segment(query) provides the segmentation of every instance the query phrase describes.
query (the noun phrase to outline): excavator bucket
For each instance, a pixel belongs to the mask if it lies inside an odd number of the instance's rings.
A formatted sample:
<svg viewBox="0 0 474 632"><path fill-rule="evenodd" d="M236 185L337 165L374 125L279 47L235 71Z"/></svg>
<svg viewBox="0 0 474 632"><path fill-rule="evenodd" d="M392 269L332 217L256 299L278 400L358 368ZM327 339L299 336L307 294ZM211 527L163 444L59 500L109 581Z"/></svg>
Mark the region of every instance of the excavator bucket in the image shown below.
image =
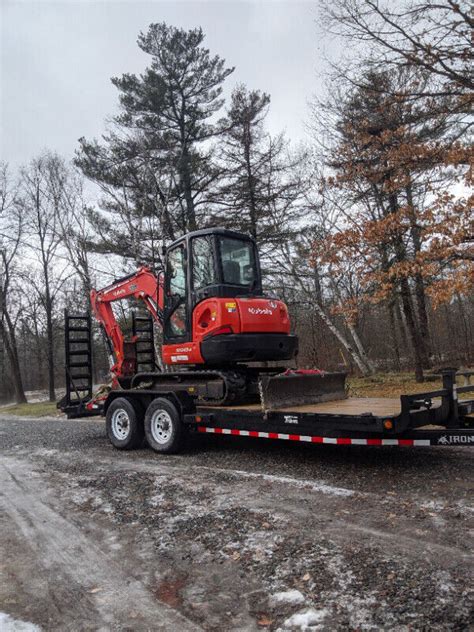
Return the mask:
<svg viewBox="0 0 474 632"><path fill-rule="evenodd" d="M261 376L259 383L262 409L266 412L298 406L343 399L347 397L345 385L346 373L340 372L306 371L288 371L279 375L269 376Z"/></svg>

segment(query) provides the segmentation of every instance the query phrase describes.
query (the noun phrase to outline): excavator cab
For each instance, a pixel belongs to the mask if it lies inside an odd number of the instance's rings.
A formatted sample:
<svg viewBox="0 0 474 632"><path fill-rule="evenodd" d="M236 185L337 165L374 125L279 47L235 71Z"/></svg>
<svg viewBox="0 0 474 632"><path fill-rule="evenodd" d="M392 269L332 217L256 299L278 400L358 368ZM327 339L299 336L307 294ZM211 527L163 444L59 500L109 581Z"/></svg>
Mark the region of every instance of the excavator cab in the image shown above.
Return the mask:
<svg viewBox="0 0 474 632"><path fill-rule="evenodd" d="M210 229L191 233L173 243L166 251L165 278L165 343L173 342L177 339L185 340L192 334L192 313L196 305L202 301L211 297L220 298L232 298L239 296L262 295L261 275L255 242L246 235L222 229Z"/></svg>
<svg viewBox="0 0 474 632"><path fill-rule="evenodd" d="M229 364L237 362L276 360L288 360L296 354L298 339L290 334L290 324L287 309L283 302L263 295L261 272L257 248L253 239L241 233L219 228L192 232L177 240L167 249L164 279L164 335L163 358L166 364Z"/></svg>

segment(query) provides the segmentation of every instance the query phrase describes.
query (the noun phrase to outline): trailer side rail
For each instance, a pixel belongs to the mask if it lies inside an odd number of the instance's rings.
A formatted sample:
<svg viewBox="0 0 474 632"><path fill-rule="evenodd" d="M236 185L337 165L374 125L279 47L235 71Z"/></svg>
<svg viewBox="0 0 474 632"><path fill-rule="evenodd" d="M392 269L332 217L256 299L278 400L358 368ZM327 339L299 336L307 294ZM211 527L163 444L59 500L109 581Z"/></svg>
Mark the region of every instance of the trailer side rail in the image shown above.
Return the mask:
<svg viewBox="0 0 474 632"><path fill-rule="evenodd" d="M204 433L268 439L296 441L317 444L351 445L366 446L405 446L418 447L441 446L474 446L474 430L460 429L456 431L434 430L421 430L402 437L393 438L369 437L338 437L292 434L252 430L242 430L234 428L211 427L199 425L197 429L197 433Z"/></svg>

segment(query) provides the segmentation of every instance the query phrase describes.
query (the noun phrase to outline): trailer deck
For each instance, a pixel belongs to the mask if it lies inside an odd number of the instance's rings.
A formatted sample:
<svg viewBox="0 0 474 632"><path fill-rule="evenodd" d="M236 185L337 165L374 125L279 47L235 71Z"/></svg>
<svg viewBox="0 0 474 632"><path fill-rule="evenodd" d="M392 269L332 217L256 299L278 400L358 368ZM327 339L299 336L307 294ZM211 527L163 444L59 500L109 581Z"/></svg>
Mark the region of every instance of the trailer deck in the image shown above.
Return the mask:
<svg viewBox="0 0 474 632"><path fill-rule="evenodd" d="M359 445L442 446L458 445L474 446L474 399L459 399L459 395L474 394L474 384L457 385L456 380L462 377L467 380L474 375L474 371L455 372L454 368L441 372L443 385L441 389L393 398L346 398L314 403L306 403L270 409L259 403L219 406L202 403L194 389L175 383L172 391L169 384L158 382L149 387L112 390L100 400L80 401L80 405L72 406L66 401L63 408L70 418L96 414L106 415L109 438L116 447L130 450L130 444L121 442L112 432L120 417L129 420L133 417L136 430L135 444L139 445L144 426L148 442L153 449L161 453L180 450L184 430L191 432L298 441L311 443ZM125 426L116 431L125 436ZM151 427L158 433L153 439Z"/></svg>
<svg viewBox="0 0 474 632"><path fill-rule="evenodd" d="M275 408L275 412L326 414L335 414L362 415L371 414L383 417L399 415L401 411L401 406L400 399L394 398L362 398L350 397L350 398L311 404L298 405L289 407ZM219 407L223 410L244 411L261 411L262 407L258 404L242 404L244 405Z"/></svg>
<svg viewBox="0 0 474 632"><path fill-rule="evenodd" d="M457 373L450 370L443 372L443 389L393 398L350 398L265 411L257 404L222 407L218 409L199 405L193 419L195 428L200 433L217 434L318 443L357 445L441 446L456 445L474 445L474 399L458 400L458 393L474 392L474 385L457 386L456 377L471 376L473 372Z"/></svg>

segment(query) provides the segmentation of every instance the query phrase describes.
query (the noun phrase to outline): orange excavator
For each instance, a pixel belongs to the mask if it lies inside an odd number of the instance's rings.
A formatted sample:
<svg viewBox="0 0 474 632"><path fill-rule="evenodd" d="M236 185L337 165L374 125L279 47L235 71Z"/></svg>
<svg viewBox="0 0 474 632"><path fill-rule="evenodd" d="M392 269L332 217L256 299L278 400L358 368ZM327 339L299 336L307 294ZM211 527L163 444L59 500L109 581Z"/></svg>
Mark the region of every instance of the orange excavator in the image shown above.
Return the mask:
<svg viewBox="0 0 474 632"><path fill-rule="evenodd" d="M275 364L269 369L268 363L279 363L294 360L298 350L298 337L290 332L290 320L286 305L281 300L263 293L261 270L257 248L253 239L244 234L220 228L212 228L189 233L172 243L164 252L164 269L157 274L144 267L100 290L91 290L92 312L105 331L113 358L111 365L112 388L159 389L178 387L193 392L199 401L214 405L258 400L264 388L268 397L276 398L283 404L294 396L297 383L308 393L315 389L341 390L341 383L333 384L327 379L320 383L318 372L299 381L287 380L291 393L282 392L281 381L273 388L272 376L281 375L287 368ZM137 354L138 336L125 337L113 311L112 303L131 298L141 301L163 332L162 358L164 370L143 372L138 370ZM69 370L68 392L79 391ZM92 410L95 403L93 397L86 406Z"/></svg>
<svg viewBox="0 0 474 632"><path fill-rule="evenodd" d="M137 372L134 349L135 340L125 338L113 313L112 304L117 301L132 298L140 300L163 330L162 356L165 365L226 366L243 362L284 361L293 358L297 352L297 336L290 334L290 322L287 307L281 300L263 295L259 259L255 243L250 237L233 231L213 228L190 233L174 242L165 252L165 270L156 275L144 267L100 290L91 292L91 302L93 313L104 329L112 345L115 359L112 372L119 380L131 377Z"/></svg>

